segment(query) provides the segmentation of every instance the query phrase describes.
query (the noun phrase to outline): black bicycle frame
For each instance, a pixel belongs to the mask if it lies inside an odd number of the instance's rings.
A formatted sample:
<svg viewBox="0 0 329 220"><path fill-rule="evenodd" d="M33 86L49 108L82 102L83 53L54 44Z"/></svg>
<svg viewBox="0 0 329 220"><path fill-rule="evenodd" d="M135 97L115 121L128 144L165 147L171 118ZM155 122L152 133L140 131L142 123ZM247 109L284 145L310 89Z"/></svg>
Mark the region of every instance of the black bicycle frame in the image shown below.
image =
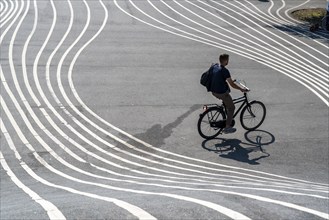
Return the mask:
<svg viewBox="0 0 329 220"><path fill-rule="evenodd" d="M233 116L234 119L237 115L242 109L245 105L249 103L248 100L246 93L244 93L244 96L234 99L233 100L234 105L239 104L237 103L242 103L238 109L239 110L235 111L234 115ZM227 114L227 110L225 105L224 104L225 109L225 113Z"/></svg>

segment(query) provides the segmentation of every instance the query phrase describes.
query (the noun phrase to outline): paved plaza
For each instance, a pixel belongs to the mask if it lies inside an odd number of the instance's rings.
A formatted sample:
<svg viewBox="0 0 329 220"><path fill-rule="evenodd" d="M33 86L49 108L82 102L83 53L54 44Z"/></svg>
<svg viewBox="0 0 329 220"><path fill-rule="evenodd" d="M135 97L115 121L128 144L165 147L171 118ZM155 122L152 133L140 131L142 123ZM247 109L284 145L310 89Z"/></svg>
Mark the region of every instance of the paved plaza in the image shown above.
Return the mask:
<svg viewBox="0 0 329 220"><path fill-rule="evenodd" d="M329 204L328 87L329 33L322 30L311 33L307 25L290 17L292 11L300 8L325 7L326 0L307 1L287 0L280 1L186 0L86 0L80 1L58 0L1 0L0 4L1 144L0 158L1 164L0 219L241 219L270 220L279 219L292 220L329 219ZM228 53L230 57L229 69L233 78L243 80L250 89L249 98L264 102L267 110L266 120L256 131L245 131L237 118L236 123L237 132L206 141L198 134L197 123L204 104L219 103L199 82L201 74L213 63L217 62L220 53ZM232 97L241 97L240 91L232 91Z"/></svg>

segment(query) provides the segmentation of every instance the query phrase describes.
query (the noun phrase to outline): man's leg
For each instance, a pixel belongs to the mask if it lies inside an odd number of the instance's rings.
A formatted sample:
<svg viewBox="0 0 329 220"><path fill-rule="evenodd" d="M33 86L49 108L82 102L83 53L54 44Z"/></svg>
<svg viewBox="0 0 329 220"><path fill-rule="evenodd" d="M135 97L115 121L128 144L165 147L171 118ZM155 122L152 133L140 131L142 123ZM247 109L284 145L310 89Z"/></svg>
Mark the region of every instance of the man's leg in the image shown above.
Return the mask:
<svg viewBox="0 0 329 220"><path fill-rule="evenodd" d="M217 98L222 100L225 105L227 110L227 114L226 127L231 127L232 122L235 109L235 106L232 99L231 95L227 92L228 93L221 94L213 93L213 95Z"/></svg>

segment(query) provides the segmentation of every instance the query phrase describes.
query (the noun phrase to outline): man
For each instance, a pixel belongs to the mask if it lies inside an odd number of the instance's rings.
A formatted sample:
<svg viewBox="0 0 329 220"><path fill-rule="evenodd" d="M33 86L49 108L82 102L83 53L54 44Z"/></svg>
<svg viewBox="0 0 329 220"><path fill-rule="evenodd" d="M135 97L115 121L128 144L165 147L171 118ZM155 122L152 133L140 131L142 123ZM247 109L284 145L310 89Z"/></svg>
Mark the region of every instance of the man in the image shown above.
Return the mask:
<svg viewBox="0 0 329 220"><path fill-rule="evenodd" d="M214 68L213 68L211 88L210 90L215 97L221 100L222 100L226 107L227 111L226 127L224 128L223 132L226 133L233 133L237 130L231 126L233 118L235 107L232 98L230 94L230 89L229 84L232 88L240 90L242 92L247 92L248 90L244 88L242 88L236 84L234 82L231 78L231 76L229 70L225 67L228 65L229 59L229 55L227 54L223 54L219 56L219 64L215 64Z"/></svg>

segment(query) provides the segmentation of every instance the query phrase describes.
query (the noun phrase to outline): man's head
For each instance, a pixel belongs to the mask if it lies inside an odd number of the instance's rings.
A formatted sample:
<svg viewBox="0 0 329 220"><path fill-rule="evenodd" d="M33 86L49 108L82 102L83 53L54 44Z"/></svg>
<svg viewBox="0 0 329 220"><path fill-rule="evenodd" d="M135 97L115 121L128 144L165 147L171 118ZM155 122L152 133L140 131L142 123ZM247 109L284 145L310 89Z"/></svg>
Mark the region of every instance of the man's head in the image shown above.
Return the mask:
<svg viewBox="0 0 329 220"><path fill-rule="evenodd" d="M229 60L229 55L227 54L221 54L219 57L219 61L221 65L226 66L228 64Z"/></svg>

